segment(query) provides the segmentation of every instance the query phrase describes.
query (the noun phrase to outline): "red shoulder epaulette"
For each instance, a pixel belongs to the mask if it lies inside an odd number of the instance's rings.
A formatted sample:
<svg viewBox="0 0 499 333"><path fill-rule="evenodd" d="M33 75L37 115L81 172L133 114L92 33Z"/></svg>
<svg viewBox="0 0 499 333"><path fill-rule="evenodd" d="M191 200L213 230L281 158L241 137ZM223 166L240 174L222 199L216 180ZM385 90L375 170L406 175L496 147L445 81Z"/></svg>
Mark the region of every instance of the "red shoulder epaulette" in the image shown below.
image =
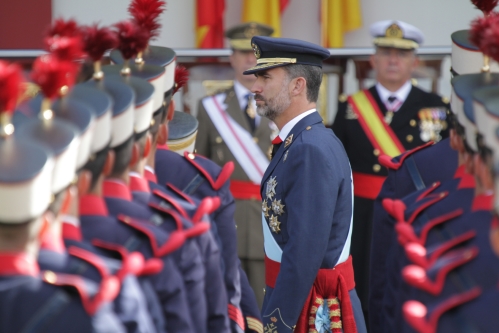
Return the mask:
<svg viewBox="0 0 499 333"><path fill-rule="evenodd" d="M234 170L234 163L231 161L227 163L223 166L221 171L216 180L214 180L212 176L200 165L195 160L194 156L200 156L188 152L184 152L184 156L195 168L199 170L208 181L214 190L219 190L229 179L231 175Z"/></svg>
<svg viewBox="0 0 499 333"><path fill-rule="evenodd" d="M378 160L381 165L390 169L397 170L401 167L407 157L408 157L416 152L433 145L435 143L431 141L430 142L407 151L403 153L398 162L394 162L392 157L388 156L389 155L384 154L378 157Z"/></svg>
<svg viewBox="0 0 499 333"><path fill-rule="evenodd" d="M149 240L153 253L155 257L162 257L167 255L173 252L182 246L185 241L185 236L183 232L179 231L175 231L170 234L168 240L160 247L158 246L156 238L153 232L144 224L127 216L121 214L118 216L118 220L123 223L146 235Z"/></svg>
<svg viewBox="0 0 499 333"><path fill-rule="evenodd" d="M452 296L433 309L432 313L428 313L427 307L418 301L411 300L404 303L403 308L404 319L418 332L432 333L436 333L439 319L446 312L454 308L470 301L481 295L481 288L475 287L468 291Z"/></svg>
<svg viewBox="0 0 499 333"><path fill-rule="evenodd" d="M51 271L46 271L42 273L42 280L49 284L60 286L72 287L77 291L80 296L85 311L91 316L95 314L103 303L113 301L117 296L120 290L120 283L117 277L113 276L108 276L101 281L98 291L93 295L89 295L88 290L87 283L82 277L74 275L55 273Z"/></svg>

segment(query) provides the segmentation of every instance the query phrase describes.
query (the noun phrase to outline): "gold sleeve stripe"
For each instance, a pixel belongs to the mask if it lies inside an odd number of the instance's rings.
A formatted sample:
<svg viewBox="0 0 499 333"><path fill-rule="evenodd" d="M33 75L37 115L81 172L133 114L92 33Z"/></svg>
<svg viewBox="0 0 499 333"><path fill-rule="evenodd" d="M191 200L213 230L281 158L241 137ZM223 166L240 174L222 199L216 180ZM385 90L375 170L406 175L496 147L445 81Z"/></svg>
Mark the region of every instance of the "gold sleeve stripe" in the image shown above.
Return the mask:
<svg viewBox="0 0 499 333"><path fill-rule="evenodd" d="M264 333L263 326L262 322L256 318L250 317L247 316L246 318L248 326L248 328L255 331L256 332L260 333Z"/></svg>

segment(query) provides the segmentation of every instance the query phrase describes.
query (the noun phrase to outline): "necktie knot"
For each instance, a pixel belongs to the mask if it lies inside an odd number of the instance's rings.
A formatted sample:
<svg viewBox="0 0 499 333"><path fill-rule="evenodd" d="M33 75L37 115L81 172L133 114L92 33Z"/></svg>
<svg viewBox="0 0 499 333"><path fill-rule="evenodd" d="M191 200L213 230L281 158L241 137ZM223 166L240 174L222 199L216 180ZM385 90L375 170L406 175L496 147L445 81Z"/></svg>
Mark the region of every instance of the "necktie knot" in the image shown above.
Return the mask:
<svg viewBox="0 0 499 333"><path fill-rule="evenodd" d="M276 145L281 143L283 142L279 135L277 136L272 140L272 144Z"/></svg>
<svg viewBox="0 0 499 333"><path fill-rule="evenodd" d="M398 99L394 96L390 96L389 98L388 96L388 102L391 103L392 103Z"/></svg>

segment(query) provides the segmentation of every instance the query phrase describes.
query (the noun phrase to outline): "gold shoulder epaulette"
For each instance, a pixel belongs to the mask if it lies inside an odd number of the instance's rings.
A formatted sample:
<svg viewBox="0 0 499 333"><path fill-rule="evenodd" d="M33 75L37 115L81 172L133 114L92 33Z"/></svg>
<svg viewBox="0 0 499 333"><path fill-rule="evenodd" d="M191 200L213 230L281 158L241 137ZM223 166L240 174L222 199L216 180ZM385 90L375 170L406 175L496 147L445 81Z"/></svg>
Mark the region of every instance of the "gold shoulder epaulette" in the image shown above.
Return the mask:
<svg viewBox="0 0 499 333"><path fill-rule="evenodd" d="M442 102L448 104L450 102L449 98L448 98L444 96L442 98Z"/></svg>

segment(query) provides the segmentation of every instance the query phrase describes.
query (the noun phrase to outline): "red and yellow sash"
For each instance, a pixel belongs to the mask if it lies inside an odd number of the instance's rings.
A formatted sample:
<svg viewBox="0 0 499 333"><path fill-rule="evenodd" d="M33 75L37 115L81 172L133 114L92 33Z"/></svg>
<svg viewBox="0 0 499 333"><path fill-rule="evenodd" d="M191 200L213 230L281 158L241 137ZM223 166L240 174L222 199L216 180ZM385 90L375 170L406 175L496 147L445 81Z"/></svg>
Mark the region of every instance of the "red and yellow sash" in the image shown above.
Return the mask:
<svg viewBox="0 0 499 333"><path fill-rule="evenodd" d="M380 151L381 154L385 154L391 157L397 156L401 154L406 150L389 125L384 120L384 118L376 102L371 94L368 90L362 90L348 97L348 103L352 106L354 113L358 116L358 120L373 146Z"/></svg>

